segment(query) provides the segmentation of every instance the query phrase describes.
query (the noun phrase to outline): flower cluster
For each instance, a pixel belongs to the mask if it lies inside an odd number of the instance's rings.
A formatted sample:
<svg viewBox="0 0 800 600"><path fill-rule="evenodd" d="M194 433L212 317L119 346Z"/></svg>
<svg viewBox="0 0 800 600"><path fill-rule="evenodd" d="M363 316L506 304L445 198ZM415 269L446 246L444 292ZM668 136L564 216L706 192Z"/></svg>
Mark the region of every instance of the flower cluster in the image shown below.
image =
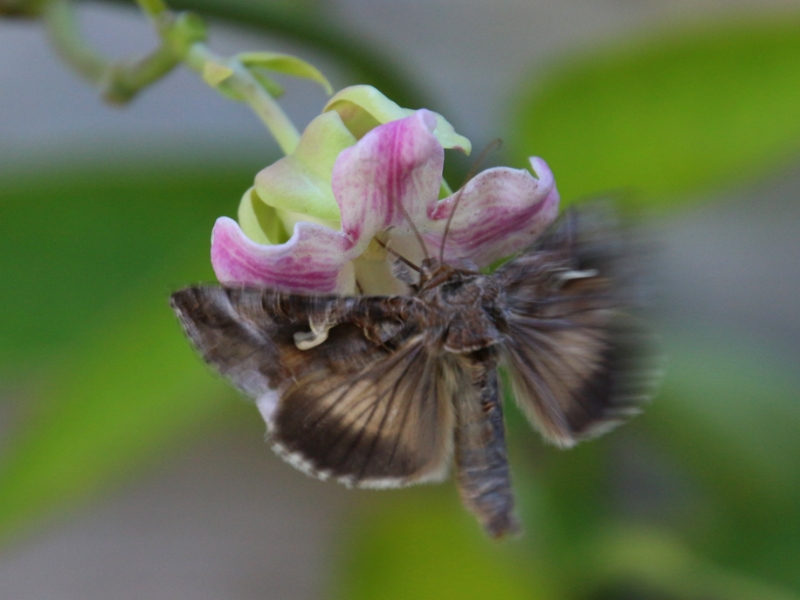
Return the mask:
<svg viewBox="0 0 800 600"><path fill-rule="evenodd" d="M356 86L342 90L331 98L324 111L309 124L294 152L261 171L241 202L237 222L225 217L218 219L212 234L212 263L220 283L260 286L301 293L364 294L403 293L405 285L394 277L384 247L372 241L379 233L384 243L410 260L419 262L424 252L414 235L411 223L421 235L430 255L437 257L443 242L446 224L460 195L443 247L445 261L467 260L481 268L528 246L557 216L559 197L551 171L541 158L530 159L537 178L527 171L501 167L483 170L454 195L442 180L445 149L471 150L469 140L457 134L442 116L424 109L415 111L403 109L369 86Z"/></svg>

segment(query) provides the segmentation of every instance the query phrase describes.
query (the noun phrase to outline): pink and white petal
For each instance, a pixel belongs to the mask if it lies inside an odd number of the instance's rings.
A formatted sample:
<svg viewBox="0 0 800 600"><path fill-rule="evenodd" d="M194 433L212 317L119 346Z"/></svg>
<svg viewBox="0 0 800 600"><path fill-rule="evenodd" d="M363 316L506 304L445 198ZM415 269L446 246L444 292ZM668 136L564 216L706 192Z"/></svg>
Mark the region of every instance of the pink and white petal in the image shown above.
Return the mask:
<svg viewBox="0 0 800 600"><path fill-rule="evenodd" d="M341 211L341 229L360 251L366 247L373 236L382 230L393 226L405 231L410 230L402 209L417 226L427 219L428 208L438 197L444 159L444 149L433 134L438 122L434 114L426 110L419 110L411 116L376 127L362 138L356 145L341 152L333 168L332 187Z"/></svg>
<svg viewBox="0 0 800 600"><path fill-rule="evenodd" d="M355 257L350 241L341 233L315 223L301 222L296 224L291 238L286 243L278 245L261 245L249 239L234 220L224 217L217 220L212 233L211 261L219 282L228 285L247 285L273 288L295 293L327 293L350 294L355 292L355 276L351 260Z"/></svg>
<svg viewBox="0 0 800 600"><path fill-rule="evenodd" d="M465 186L446 239L444 256L448 260L467 259L482 267L521 250L530 245L555 219L558 213L559 196L552 173L543 159L532 158L531 163L539 178L533 177L528 171L500 167L486 170L474 178ZM432 206L424 237L430 247L438 249L447 219L458 196L458 192Z"/></svg>

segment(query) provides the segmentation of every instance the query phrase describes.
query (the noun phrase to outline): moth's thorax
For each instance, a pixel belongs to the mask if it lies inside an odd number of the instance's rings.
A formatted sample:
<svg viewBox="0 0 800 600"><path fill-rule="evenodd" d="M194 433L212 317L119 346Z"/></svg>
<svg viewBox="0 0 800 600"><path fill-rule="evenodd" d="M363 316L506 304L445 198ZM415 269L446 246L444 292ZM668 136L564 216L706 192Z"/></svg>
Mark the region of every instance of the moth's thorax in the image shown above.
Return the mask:
<svg viewBox="0 0 800 600"><path fill-rule="evenodd" d="M499 285L491 278L476 271L454 267L428 258L422 265L422 277L416 297L422 300L432 341L449 352L462 353L471 352L497 344L502 339L498 327L503 329L501 303L502 291Z"/></svg>

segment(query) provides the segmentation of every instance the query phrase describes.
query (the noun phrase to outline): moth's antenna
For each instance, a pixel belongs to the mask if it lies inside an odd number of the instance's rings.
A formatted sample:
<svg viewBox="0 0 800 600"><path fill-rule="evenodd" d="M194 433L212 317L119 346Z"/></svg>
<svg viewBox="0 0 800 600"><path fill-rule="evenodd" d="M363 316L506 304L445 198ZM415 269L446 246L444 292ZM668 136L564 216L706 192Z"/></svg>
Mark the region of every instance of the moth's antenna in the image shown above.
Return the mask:
<svg viewBox="0 0 800 600"><path fill-rule="evenodd" d="M421 273L421 269L396 251L391 248L385 243L381 240L376 237L374 239L388 252L395 256L399 260L407 266L412 269L420 273Z"/></svg>
<svg viewBox="0 0 800 600"><path fill-rule="evenodd" d="M475 175L480 165L490 152L499 149L502 145L502 139L496 138L487 144L475 161L469 171L462 185L459 189L456 197L453 203L453 207L447 220L440 247L439 256L439 262L443 262L443 256L446 239L450 229L451 223L461 199L466 185Z"/></svg>

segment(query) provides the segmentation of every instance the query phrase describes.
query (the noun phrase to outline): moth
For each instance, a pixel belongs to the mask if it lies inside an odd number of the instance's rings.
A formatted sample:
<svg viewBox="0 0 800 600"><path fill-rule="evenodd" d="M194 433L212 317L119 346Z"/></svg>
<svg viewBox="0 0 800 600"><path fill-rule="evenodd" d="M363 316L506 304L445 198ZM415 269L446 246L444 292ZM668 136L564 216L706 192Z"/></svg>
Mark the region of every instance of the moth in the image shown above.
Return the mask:
<svg viewBox="0 0 800 600"><path fill-rule="evenodd" d="M406 272L412 278L409 295L376 297L290 294L272 288L191 286L172 295L171 303L186 333L204 359L244 393L256 399L267 420L272 448L292 465L313 476L363 488L389 488L444 479L453 463L462 501L493 538L519 531L507 458L499 365L507 369L513 397L530 421L548 441L564 448L603 433L639 411L652 387L650 335L629 309L638 303L630 267L633 257L610 210L596 207L566 212L535 244L488 275L466 265L451 265L430 256Z"/></svg>

